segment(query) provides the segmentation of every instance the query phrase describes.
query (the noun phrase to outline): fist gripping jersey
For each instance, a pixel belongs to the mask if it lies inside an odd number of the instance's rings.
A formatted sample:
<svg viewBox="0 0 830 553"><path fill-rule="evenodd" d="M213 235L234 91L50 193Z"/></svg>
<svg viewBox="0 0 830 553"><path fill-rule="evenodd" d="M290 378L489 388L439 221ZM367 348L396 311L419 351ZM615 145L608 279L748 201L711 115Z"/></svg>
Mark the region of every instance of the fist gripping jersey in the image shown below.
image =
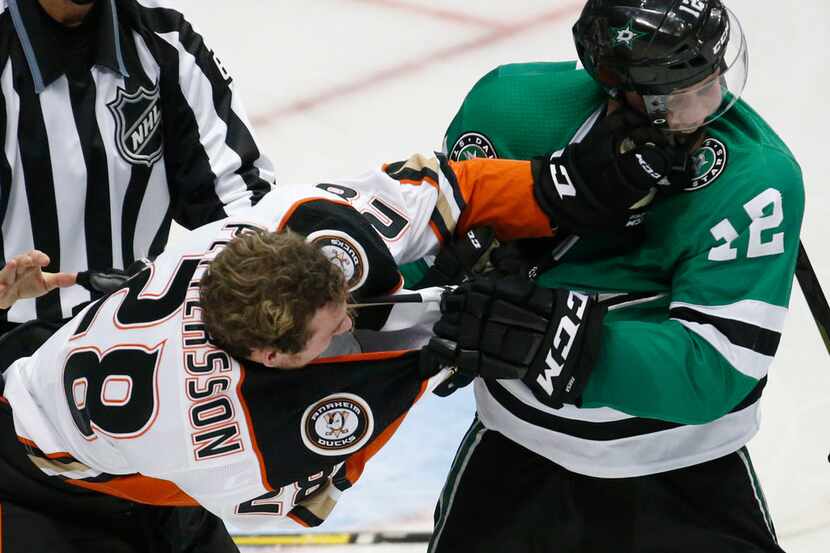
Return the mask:
<svg viewBox="0 0 830 553"><path fill-rule="evenodd" d="M575 472L602 477L640 476L696 464L732 453L745 444L758 429L760 395L780 339L792 285L804 200L801 170L791 153L766 122L741 100L728 113L706 128L706 139L692 157L697 172L691 187L673 196L659 196L646 216L642 241L633 248L605 239L582 237L555 266L537 279L541 285L596 292L609 305L598 362L584 392L582 407L568 406L556 411L540 404L521 381L475 381L477 407L483 424ZM472 89L446 133L446 148L452 160L481 157L524 159L577 142L603 113L606 97L594 81L572 62L503 65L482 78Z"/></svg>
<svg viewBox="0 0 830 553"><path fill-rule="evenodd" d="M153 505L202 505L238 528L254 529L281 519L312 526L322 522L342 492L358 479L367 460L390 438L412 404L435 382L422 382L417 367L417 351L380 351L320 359L299 370L280 370L233 358L210 342L199 305L199 279L210 262L234 236L255 228L273 231L289 228L304 234L343 269L353 295L368 296L393 292L401 284L396 264L436 252L441 242L478 225L491 225L502 238L551 235L551 223L534 203L529 163L508 161L449 162L445 159L416 156L353 179L278 188L247 212L203 227L187 234L123 287L86 307L31 356L17 360L5 373L5 399L13 410L15 429L31 460L46 474L84 488ZM374 316L371 328L383 330L387 318Z"/></svg>

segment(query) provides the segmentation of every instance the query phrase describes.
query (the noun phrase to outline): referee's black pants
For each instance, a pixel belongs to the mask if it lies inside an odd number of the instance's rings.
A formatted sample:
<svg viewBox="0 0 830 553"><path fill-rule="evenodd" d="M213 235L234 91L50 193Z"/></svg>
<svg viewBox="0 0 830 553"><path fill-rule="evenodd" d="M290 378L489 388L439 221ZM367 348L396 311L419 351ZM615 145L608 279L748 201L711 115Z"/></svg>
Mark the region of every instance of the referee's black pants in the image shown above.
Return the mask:
<svg viewBox="0 0 830 553"><path fill-rule="evenodd" d="M602 479L573 473L511 441L498 432L488 430L476 419L462 442L436 509L435 530L427 553L781 553L763 495L745 448L719 459L674 471L634 478Z"/></svg>

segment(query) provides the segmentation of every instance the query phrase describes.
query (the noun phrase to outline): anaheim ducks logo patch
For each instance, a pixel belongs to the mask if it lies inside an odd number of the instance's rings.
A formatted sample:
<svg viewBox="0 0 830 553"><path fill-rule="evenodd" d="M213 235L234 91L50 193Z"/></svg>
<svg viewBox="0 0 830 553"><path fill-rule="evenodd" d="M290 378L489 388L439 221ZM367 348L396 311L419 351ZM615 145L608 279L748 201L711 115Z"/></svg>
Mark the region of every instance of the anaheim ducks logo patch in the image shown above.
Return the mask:
<svg viewBox="0 0 830 553"><path fill-rule="evenodd" d="M727 160L727 149L723 143L713 138L706 138L699 149L692 154L692 161L694 165L694 176L692 180L692 186L684 189L686 191L692 191L700 189L714 182L723 172L726 166Z"/></svg>
<svg viewBox="0 0 830 553"><path fill-rule="evenodd" d="M309 406L302 416L300 429L303 442L311 451L326 456L339 456L351 454L366 444L371 437L374 429L373 415L367 403L357 395L346 393L337 393L325 397Z"/></svg>
<svg viewBox="0 0 830 553"><path fill-rule="evenodd" d="M307 240L319 248L328 259L342 270L346 278L348 290L352 291L362 285L367 278L369 266L367 255L359 242L344 232L335 230L321 230L308 235Z"/></svg>
<svg viewBox="0 0 830 553"><path fill-rule="evenodd" d="M467 132L460 136L453 147L450 152L450 159L454 161L462 161L477 158L488 158L493 159L499 157L491 141L486 135L475 132Z"/></svg>
<svg viewBox="0 0 830 553"><path fill-rule="evenodd" d="M129 163L151 166L162 156L162 144L161 126L162 122L161 109L159 105L159 86L157 81L150 90L140 86L134 93L127 93L125 89L118 88L115 100L106 104L115 120L115 142L122 157Z"/></svg>

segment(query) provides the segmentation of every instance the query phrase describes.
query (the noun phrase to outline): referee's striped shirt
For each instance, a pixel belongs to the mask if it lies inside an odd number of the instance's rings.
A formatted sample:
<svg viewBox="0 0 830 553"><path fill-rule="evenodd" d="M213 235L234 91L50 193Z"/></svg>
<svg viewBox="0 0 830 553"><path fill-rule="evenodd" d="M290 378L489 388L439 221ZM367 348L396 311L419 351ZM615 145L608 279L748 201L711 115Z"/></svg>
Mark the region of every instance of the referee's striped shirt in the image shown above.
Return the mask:
<svg viewBox="0 0 830 553"><path fill-rule="evenodd" d="M77 271L91 268L126 267L136 259L158 253L166 243L172 219L190 229L256 203L274 184L273 167L257 148L251 127L229 76L192 26L178 12L152 0L97 0L98 29L94 44L94 66L68 79L58 47L36 0L0 0L0 103L3 152L0 158L0 257L4 261L33 248L46 252L53 262L46 270ZM33 318L54 319L70 316L73 306L90 299L89 293L75 285L34 300L19 301L7 311L0 309L0 322L22 322Z"/></svg>

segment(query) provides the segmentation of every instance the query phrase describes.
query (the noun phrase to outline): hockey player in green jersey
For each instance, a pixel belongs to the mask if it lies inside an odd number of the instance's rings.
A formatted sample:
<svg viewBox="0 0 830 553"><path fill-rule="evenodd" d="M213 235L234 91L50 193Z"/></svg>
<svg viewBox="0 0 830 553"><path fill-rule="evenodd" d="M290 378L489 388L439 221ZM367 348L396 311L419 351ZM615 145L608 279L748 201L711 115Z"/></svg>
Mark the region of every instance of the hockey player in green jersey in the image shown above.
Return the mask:
<svg viewBox="0 0 830 553"><path fill-rule="evenodd" d="M747 76L747 49L739 22L720 0L589 0L573 29L581 70L574 62L517 64L496 68L475 84L448 128L445 145L451 159L486 157L525 159L559 150L545 159L560 197L589 194L598 187L631 185L616 163L643 131L633 112L682 152L661 177L651 209L632 236L589 236L604 220L561 222L557 254L529 260L525 267L540 286L571 288L595 294L608 306L595 363L557 387L557 355L568 356L568 329L556 328L548 358L532 360L524 381L475 379L477 417L463 441L438 504L430 553L535 552L781 552L745 443L759 430L759 399L779 341L790 296L804 203L801 169L784 143L748 104L739 99ZM444 339L434 345L456 363L475 367L491 362L487 344L496 326L488 313L493 285L475 281L460 287L435 331ZM636 159L650 167L653 159L644 154Z"/></svg>

